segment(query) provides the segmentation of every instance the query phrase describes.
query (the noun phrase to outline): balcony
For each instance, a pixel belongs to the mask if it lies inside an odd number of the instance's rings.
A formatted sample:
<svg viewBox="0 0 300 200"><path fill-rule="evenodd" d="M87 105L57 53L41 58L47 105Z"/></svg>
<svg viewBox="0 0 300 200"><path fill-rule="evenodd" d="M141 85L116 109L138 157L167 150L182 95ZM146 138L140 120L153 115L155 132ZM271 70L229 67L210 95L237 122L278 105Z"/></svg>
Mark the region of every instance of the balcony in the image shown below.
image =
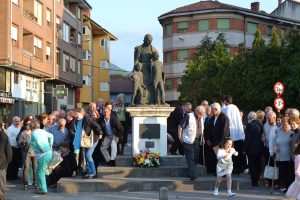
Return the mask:
<svg viewBox="0 0 300 200"><path fill-rule="evenodd" d="M35 22L34 12L33 14L29 9L25 9L24 7L23 11L23 15L28 19L34 22Z"/></svg>

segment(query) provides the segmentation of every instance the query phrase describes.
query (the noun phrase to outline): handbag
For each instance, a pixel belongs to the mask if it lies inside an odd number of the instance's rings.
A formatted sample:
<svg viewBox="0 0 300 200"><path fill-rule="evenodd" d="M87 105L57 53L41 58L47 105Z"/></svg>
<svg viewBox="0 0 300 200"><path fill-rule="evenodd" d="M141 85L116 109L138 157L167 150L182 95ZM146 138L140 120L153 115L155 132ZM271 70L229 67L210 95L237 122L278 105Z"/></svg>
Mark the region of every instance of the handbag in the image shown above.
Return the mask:
<svg viewBox="0 0 300 200"><path fill-rule="evenodd" d="M270 159L269 157L268 164L269 165L265 166L264 174L264 178L271 179L271 180L275 179L273 180L278 180L279 176L279 170L275 163L276 163L276 159L275 157L274 162L275 166L274 167L270 166Z"/></svg>
<svg viewBox="0 0 300 200"><path fill-rule="evenodd" d="M90 134L91 135L87 135L87 134L83 129L81 136L81 144L80 142L81 147L86 148L91 148L93 145L93 137L94 133L93 135L93 129Z"/></svg>
<svg viewBox="0 0 300 200"><path fill-rule="evenodd" d="M50 162L47 167L46 172L46 174L50 174L63 160L62 156L57 151L53 151L52 154L52 158Z"/></svg>

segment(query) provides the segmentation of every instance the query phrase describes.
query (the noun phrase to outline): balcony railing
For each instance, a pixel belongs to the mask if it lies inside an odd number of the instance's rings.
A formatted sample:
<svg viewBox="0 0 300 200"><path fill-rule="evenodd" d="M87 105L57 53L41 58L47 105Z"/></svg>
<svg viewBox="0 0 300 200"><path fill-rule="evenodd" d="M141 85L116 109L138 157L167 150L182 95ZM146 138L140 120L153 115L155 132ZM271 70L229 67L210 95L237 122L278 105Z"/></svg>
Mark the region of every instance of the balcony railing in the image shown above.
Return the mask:
<svg viewBox="0 0 300 200"><path fill-rule="evenodd" d="M29 10L28 9L24 9L23 11L23 15L27 18L32 21L35 21L35 17L33 13Z"/></svg>

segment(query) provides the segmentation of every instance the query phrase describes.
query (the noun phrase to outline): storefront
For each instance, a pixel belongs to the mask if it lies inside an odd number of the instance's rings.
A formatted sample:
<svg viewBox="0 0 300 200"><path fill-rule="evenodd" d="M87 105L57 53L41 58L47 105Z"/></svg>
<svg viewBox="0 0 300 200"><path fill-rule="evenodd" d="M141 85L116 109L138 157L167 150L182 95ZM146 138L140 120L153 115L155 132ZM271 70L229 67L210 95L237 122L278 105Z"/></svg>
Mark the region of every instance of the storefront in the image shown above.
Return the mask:
<svg viewBox="0 0 300 200"><path fill-rule="evenodd" d="M11 93L1 92L0 93L0 121L2 121L6 123L7 124L11 123L13 116L13 112L14 100L15 99L11 98Z"/></svg>

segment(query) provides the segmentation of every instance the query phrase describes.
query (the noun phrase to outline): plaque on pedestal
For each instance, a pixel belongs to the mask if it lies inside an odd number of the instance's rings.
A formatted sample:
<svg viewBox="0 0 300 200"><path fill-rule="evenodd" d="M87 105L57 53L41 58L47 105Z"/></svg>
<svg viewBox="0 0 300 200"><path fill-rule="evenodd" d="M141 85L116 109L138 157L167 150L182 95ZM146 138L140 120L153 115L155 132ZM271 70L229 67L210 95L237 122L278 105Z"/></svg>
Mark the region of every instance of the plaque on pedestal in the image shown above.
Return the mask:
<svg viewBox="0 0 300 200"><path fill-rule="evenodd" d="M127 107L126 110L131 113L132 121L132 156L140 152L141 150L148 149L153 152L154 151L158 152L162 156L167 156L167 118L174 109L174 107L162 106L144 106L140 107Z"/></svg>

